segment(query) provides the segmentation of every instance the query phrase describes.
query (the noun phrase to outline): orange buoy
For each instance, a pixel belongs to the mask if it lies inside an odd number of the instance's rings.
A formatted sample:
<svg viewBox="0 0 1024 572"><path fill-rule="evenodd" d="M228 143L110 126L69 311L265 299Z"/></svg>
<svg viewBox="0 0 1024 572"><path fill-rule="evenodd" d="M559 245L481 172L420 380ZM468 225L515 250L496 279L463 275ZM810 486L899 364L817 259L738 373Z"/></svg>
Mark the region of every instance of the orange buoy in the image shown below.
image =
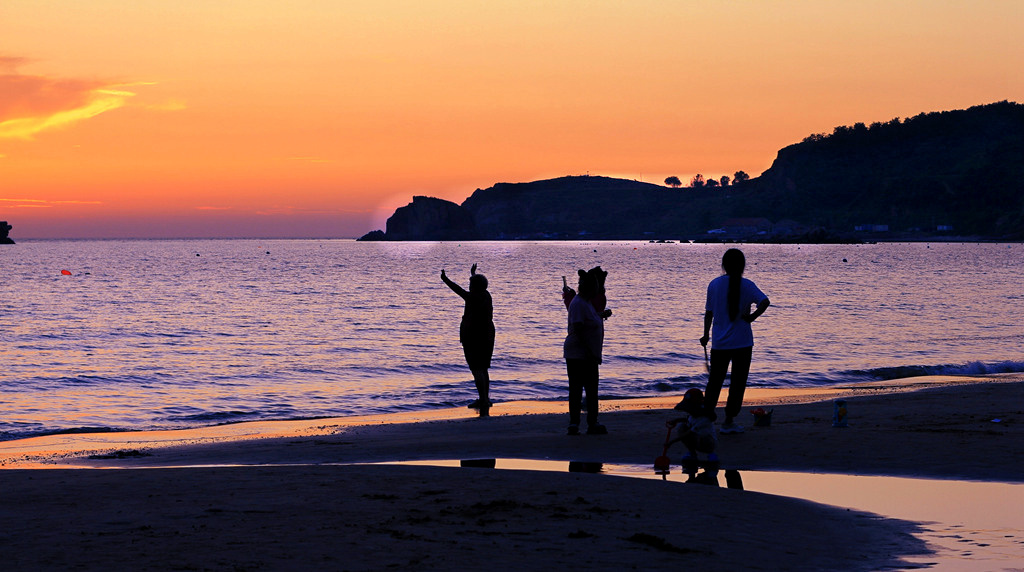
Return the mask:
<svg viewBox="0 0 1024 572"><path fill-rule="evenodd" d="M60 271L62 275L72 275L72 273L68 270L64 269Z"/></svg>

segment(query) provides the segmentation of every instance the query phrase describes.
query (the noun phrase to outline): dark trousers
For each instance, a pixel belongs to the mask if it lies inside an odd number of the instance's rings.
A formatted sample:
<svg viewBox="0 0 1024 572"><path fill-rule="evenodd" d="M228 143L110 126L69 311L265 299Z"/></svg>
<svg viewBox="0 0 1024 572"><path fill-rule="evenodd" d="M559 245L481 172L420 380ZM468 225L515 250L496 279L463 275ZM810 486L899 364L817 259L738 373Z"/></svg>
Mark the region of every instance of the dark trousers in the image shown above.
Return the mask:
<svg viewBox="0 0 1024 572"><path fill-rule="evenodd" d="M569 383L569 412L571 425L579 425L581 414L581 401L584 390L586 391L587 415L587 421L588 427L597 426L598 406L599 363L595 360L585 359L566 359L567 372Z"/></svg>
<svg viewBox="0 0 1024 572"><path fill-rule="evenodd" d="M713 420L717 418L715 411L730 362L732 363L732 370L729 393L725 411L728 420L739 415L747 382L752 356L752 347L722 350L711 349L710 354L710 372L704 398L705 409Z"/></svg>
<svg viewBox="0 0 1024 572"><path fill-rule="evenodd" d="M707 453L711 453L715 452L715 442L713 438L707 437L700 437L692 432L685 435L681 438L683 444L687 449L689 453L694 454L698 452Z"/></svg>

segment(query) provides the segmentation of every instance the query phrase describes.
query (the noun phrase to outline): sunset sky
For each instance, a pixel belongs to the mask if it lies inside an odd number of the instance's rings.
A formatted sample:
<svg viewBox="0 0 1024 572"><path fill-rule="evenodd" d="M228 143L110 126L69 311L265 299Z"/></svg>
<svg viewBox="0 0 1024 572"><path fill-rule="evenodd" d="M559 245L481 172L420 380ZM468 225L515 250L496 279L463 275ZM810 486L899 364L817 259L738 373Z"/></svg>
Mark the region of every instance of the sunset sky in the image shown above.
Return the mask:
<svg viewBox="0 0 1024 572"><path fill-rule="evenodd" d="M1008 100L1024 102L1024 2L1013 0L838 1L648 0L614 1L348 0L3 0L0 4L0 218L13 224L12 237L354 237L383 226L386 216L418 194L462 201L477 188L587 172L660 183L669 175L719 177L743 170L755 177L770 166L778 149L834 127Z"/></svg>

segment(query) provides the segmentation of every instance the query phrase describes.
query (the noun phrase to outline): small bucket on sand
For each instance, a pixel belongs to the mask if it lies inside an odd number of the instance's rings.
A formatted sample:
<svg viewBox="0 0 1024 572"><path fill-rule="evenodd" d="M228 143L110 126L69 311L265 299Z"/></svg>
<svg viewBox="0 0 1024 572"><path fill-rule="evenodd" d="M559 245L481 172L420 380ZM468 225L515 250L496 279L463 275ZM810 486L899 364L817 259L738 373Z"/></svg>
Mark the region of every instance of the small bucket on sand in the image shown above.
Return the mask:
<svg viewBox="0 0 1024 572"><path fill-rule="evenodd" d="M760 407L753 410L752 414L754 418L753 426L757 427L767 427L771 425L771 421L773 409L766 410Z"/></svg>

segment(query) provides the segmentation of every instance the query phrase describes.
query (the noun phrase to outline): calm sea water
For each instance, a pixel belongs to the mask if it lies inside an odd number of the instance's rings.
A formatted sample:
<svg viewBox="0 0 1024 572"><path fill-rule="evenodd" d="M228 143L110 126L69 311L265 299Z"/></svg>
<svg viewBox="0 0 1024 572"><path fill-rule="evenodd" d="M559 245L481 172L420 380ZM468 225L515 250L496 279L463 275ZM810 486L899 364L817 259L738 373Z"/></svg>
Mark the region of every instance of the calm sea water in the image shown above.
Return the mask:
<svg viewBox="0 0 1024 572"><path fill-rule="evenodd" d="M463 302L438 279L442 268L465 287L473 262L489 277L498 335L492 371L492 398L499 402L514 399L564 399L567 392L561 349L566 315L560 298L561 276L599 264L609 271L608 299L614 314L607 324L601 392L608 397L633 397L682 392L705 381L700 338L706 283L719 274L723 245L604 242L367 243L333 240L27 241L0 249L0 438L7 439L85 427L127 429L194 427L224 422L390 412L463 405L476 395L457 338ZM936 373L976 373L1024 371L1024 333L1019 315L1024 296L1024 246L1017 244L914 244L858 245L745 245L747 273L774 302L755 326L755 354L750 383L762 386L808 386Z"/></svg>

